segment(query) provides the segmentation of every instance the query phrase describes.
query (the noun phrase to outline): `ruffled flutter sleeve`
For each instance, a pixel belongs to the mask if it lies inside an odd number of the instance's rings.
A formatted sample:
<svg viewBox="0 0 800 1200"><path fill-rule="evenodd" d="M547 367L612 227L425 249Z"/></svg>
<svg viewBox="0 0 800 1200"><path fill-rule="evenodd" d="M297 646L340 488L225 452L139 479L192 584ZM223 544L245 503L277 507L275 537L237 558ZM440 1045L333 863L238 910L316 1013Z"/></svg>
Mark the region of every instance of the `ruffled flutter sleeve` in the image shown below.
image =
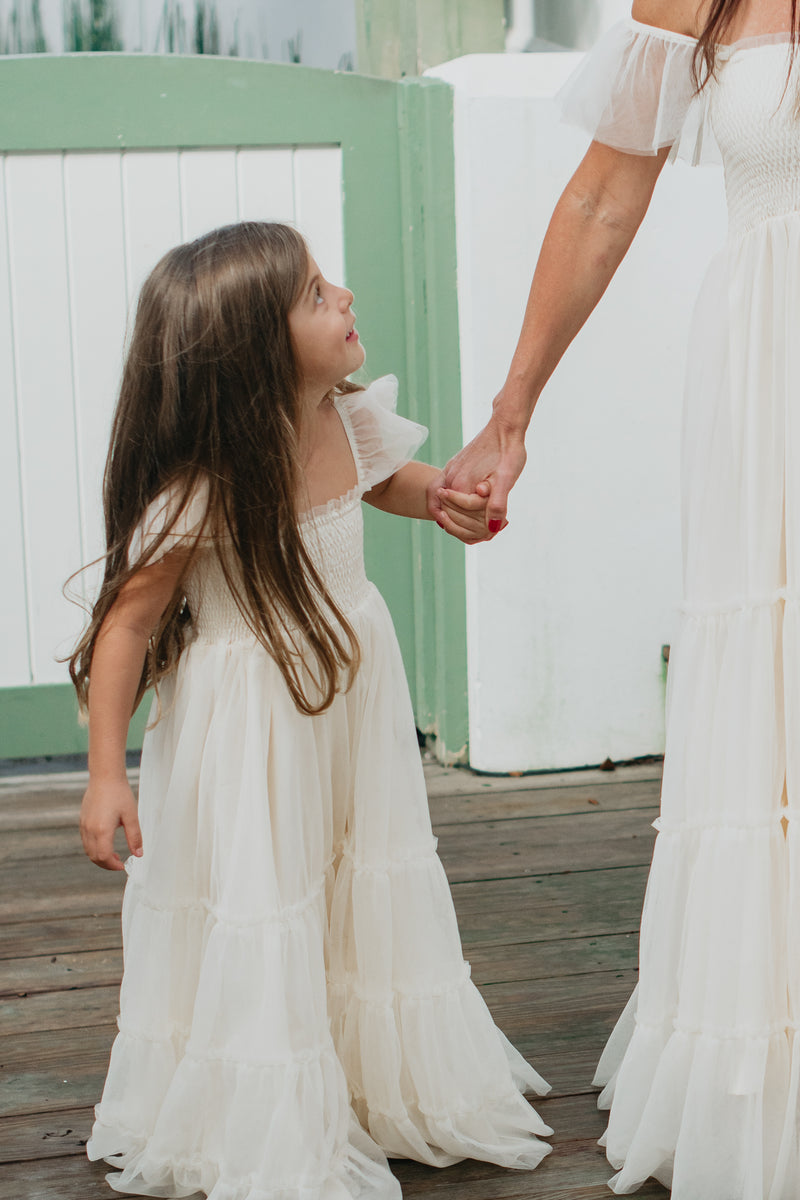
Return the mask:
<svg viewBox="0 0 800 1200"><path fill-rule="evenodd" d="M378 379L362 391L348 394L339 401L339 407L349 424L358 469L360 490L365 491L387 478L412 459L429 434L427 428L396 413L398 382L395 376L388 375Z"/></svg>
<svg viewBox="0 0 800 1200"><path fill-rule="evenodd" d="M672 147L671 159L680 157L693 165L720 161L707 118L707 91L697 92L693 71L696 40L690 37L642 24L630 18L617 23L586 56L556 97L564 120L585 130L595 140L630 154L654 155L666 147Z"/></svg>
<svg viewBox="0 0 800 1200"><path fill-rule="evenodd" d="M211 545L211 539L204 528L208 502L208 483L202 480L193 490L187 502L182 504L184 491L177 484L167 488L156 497L147 508L133 534L128 553L129 564L137 563L154 545L161 535L166 534L147 559L148 563L156 562L178 546L189 547L201 540Z"/></svg>

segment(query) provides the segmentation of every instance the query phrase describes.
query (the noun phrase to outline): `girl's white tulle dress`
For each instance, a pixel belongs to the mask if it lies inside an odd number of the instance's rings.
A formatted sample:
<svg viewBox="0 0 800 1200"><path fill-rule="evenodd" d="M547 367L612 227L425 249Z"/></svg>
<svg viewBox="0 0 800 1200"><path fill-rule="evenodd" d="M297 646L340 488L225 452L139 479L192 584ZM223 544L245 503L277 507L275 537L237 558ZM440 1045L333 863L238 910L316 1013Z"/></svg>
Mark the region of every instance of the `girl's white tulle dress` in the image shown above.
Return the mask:
<svg viewBox="0 0 800 1200"><path fill-rule="evenodd" d="M306 546L361 642L362 664L353 687L319 717L298 715L275 663L253 637L231 598L214 554L203 554L185 585L195 632L176 673L163 687L164 716L146 735L139 785L144 857L128 859L123 914L125 964L119 1030L87 1153L120 1167L108 1180L117 1191L168 1198L204 1192L213 1200L393 1200L401 1194L385 1154L443 1167L467 1156L517 1168L534 1168L550 1149L535 1136L551 1132L520 1093L549 1088L496 1028L463 960L453 905L430 825L425 787L404 670L388 609L364 571L361 496L412 456L427 431L395 414L396 381L389 377L336 402L355 457L359 483L349 494L307 514L302 524ZM145 522L145 533L162 528L168 500L155 503ZM190 510L176 536L200 524L202 505Z"/></svg>
<svg viewBox="0 0 800 1200"><path fill-rule="evenodd" d="M599 140L628 152L651 153L667 144L694 163L721 153L729 208L728 245L712 264L698 302L689 353L684 419L682 493L685 609L670 659L666 758L658 833L642 919L639 986L612 1035L598 1068L602 1106L611 1108L606 1144L617 1193L633 1192L650 1175L672 1186L674 1200L796 1200L800 1193L800 359L800 67L792 67L788 35L747 40L724 50L718 78L693 99L693 40L629 20L616 27L584 62L561 95L566 115Z"/></svg>

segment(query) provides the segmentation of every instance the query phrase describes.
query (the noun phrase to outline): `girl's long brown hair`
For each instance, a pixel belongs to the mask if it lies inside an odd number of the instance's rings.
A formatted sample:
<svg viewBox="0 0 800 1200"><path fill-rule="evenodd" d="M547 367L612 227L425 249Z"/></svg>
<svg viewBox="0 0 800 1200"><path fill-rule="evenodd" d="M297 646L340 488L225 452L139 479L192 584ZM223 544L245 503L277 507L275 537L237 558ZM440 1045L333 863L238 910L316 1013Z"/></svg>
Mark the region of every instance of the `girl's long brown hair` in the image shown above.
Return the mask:
<svg viewBox="0 0 800 1200"><path fill-rule="evenodd" d="M68 663L82 710L86 712L93 656L101 626L130 577L151 561L198 493L208 498L200 535L187 555L184 577L201 545L216 555L237 605L254 634L277 663L297 708L306 715L325 711L344 682L348 687L359 664L359 645L350 624L330 596L303 543L296 507L303 480L298 459L298 432L301 423L299 370L287 319L307 276L308 252L302 237L288 226L247 221L224 227L165 254L142 288L114 418L103 486L106 546L103 583L88 625ZM135 701L177 666L191 620L180 584L151 638ZM169 488L169 518L158 535L137 551L133 536L150 503ZM353 391L354 385L342 383L339 392Z"/></svg>
<svg viewBox="0 0 800 1200"><path fill-rule="evenodd" d="M717 53L737 14L743 7L747 0L711 0L703 29L699 37L694 59L694 71L695 81L699 89L703 88L711 77L715 75L718 64ZM792 64L797 51L798 38L800 37L800 0L791 0Z"/></svg>

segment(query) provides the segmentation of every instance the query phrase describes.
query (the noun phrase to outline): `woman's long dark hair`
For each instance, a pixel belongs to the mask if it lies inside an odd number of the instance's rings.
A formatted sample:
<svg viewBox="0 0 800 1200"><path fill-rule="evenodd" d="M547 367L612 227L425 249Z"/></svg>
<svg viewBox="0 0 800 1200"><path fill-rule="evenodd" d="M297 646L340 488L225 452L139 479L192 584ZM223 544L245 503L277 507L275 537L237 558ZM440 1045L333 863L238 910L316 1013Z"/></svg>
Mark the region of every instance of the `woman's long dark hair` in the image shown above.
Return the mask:
<svg viewBox="0 0 800 1200"><path fill-rule="evenodd" d="M697 85L701 89L716 72L718 64L717 52L720 44L724 43L726 37L737 14L745 4L745 0L711 0L704 27L699 37L694 62L694 74ZM798 39L800 36L800 0L791 0L792 63L797 50Z"/></svg>
<svg viewBox="0 0 800 1200"><path fill-rule="evenodd" d="M327 709L344 679L349 687L359 661L359 647L354 632L328 592L303 543L296 506L303 481L298 461L298 432L301 422L299 373L287 319L308 274L308 252L302 237L288 226L247 221L227 226L172 250L161 259L143 286L123 374L104 477L104 503L106 546L104 580L88 626L68 663L82 710L86 711L92 660L99 630L125 585L137 571L157 558L159 549L198 495L207 497L201 542L217 555L227 583L246 622L280 668L297 709L308 715ZM184 647L189 620L180 584L151 639L136 699L174 668ZM134 534L150 504L168 489L170 500L165 527L138 550ZM184 576L201 541L188 553ZM356 390L344 382L339 391Z"/></svg>

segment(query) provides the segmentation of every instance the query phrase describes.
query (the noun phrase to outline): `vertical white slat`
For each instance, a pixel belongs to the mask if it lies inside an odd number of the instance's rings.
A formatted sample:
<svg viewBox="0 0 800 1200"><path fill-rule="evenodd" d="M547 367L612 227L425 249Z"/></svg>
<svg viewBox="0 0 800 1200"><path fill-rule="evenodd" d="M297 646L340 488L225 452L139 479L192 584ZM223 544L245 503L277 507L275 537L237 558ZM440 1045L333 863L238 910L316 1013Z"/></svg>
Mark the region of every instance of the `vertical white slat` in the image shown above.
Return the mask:
<svg viewBox="0 0 800 1200"><path fill-rule="evenodd" d="M78 441L84 555L87 562L95 560L104 550L101 488L112 414L120 377L127 304L120 153L116 152L67 154L64 159L66 220L72 321L71 327ZM84 594L93 595L100 576L97 568L86 572Z"/></svg>
<svg viewBox="0 0 800 1200"><path fill-rule="evenodd" d="M0 511L4 515L0 525L0 560L3 564L3 583L0 589L0 628L2 639L0 658L0 686L20 686L30 682L32 668L29 638L27 583L28 570L22 502L21 473L13 328L8 256L9 242L5 195L5 156L0 159L0 430Z"/></svg>
<svg viewBox="0 0 800 1200"><path fill-rule="evenodd" d="M180 181L177 150L127 152L122 156L121 167L129 322L133 321L134 307L142 284L146 276L165 252L181 241Z"/></svg>
<svg viewBox="0 0 800 1200"><path fill-rule="evenodd" d="M191 240L218 227L236 221L238 208L237 193L236 151L232 149L182 150L180 159L183 230L183 240Z"/></svg>
<svg viewBox="0 0 800 1200"><path fill-rule="evenodd" d="M277 148L240 149L236 155L238 181L239 219L288 223L294 223L294 207L293 152L291 148Z"/></svg>
<svg viewBox="0 0 800 1200"><path fill-rule="evenodd" d="M81 565L81 553L76 436L73 401L69 298L61 154L10 155L7 160L7 189L12 302L13 306L24 502L28 537L30 604L33 639L33 683L63 681L66 669L54 661L54 655L65 653L81 624L81 614L64 600L61 589L67 577Z"/></svg>
<svg viewBox="0 0 800 1200"><path fill-rule="evenodd" d="M342 201L341 151L334 147L305 147L294 151L295 223L308 242L312 253L323 273L332 283L345 283Z"/></svg>

